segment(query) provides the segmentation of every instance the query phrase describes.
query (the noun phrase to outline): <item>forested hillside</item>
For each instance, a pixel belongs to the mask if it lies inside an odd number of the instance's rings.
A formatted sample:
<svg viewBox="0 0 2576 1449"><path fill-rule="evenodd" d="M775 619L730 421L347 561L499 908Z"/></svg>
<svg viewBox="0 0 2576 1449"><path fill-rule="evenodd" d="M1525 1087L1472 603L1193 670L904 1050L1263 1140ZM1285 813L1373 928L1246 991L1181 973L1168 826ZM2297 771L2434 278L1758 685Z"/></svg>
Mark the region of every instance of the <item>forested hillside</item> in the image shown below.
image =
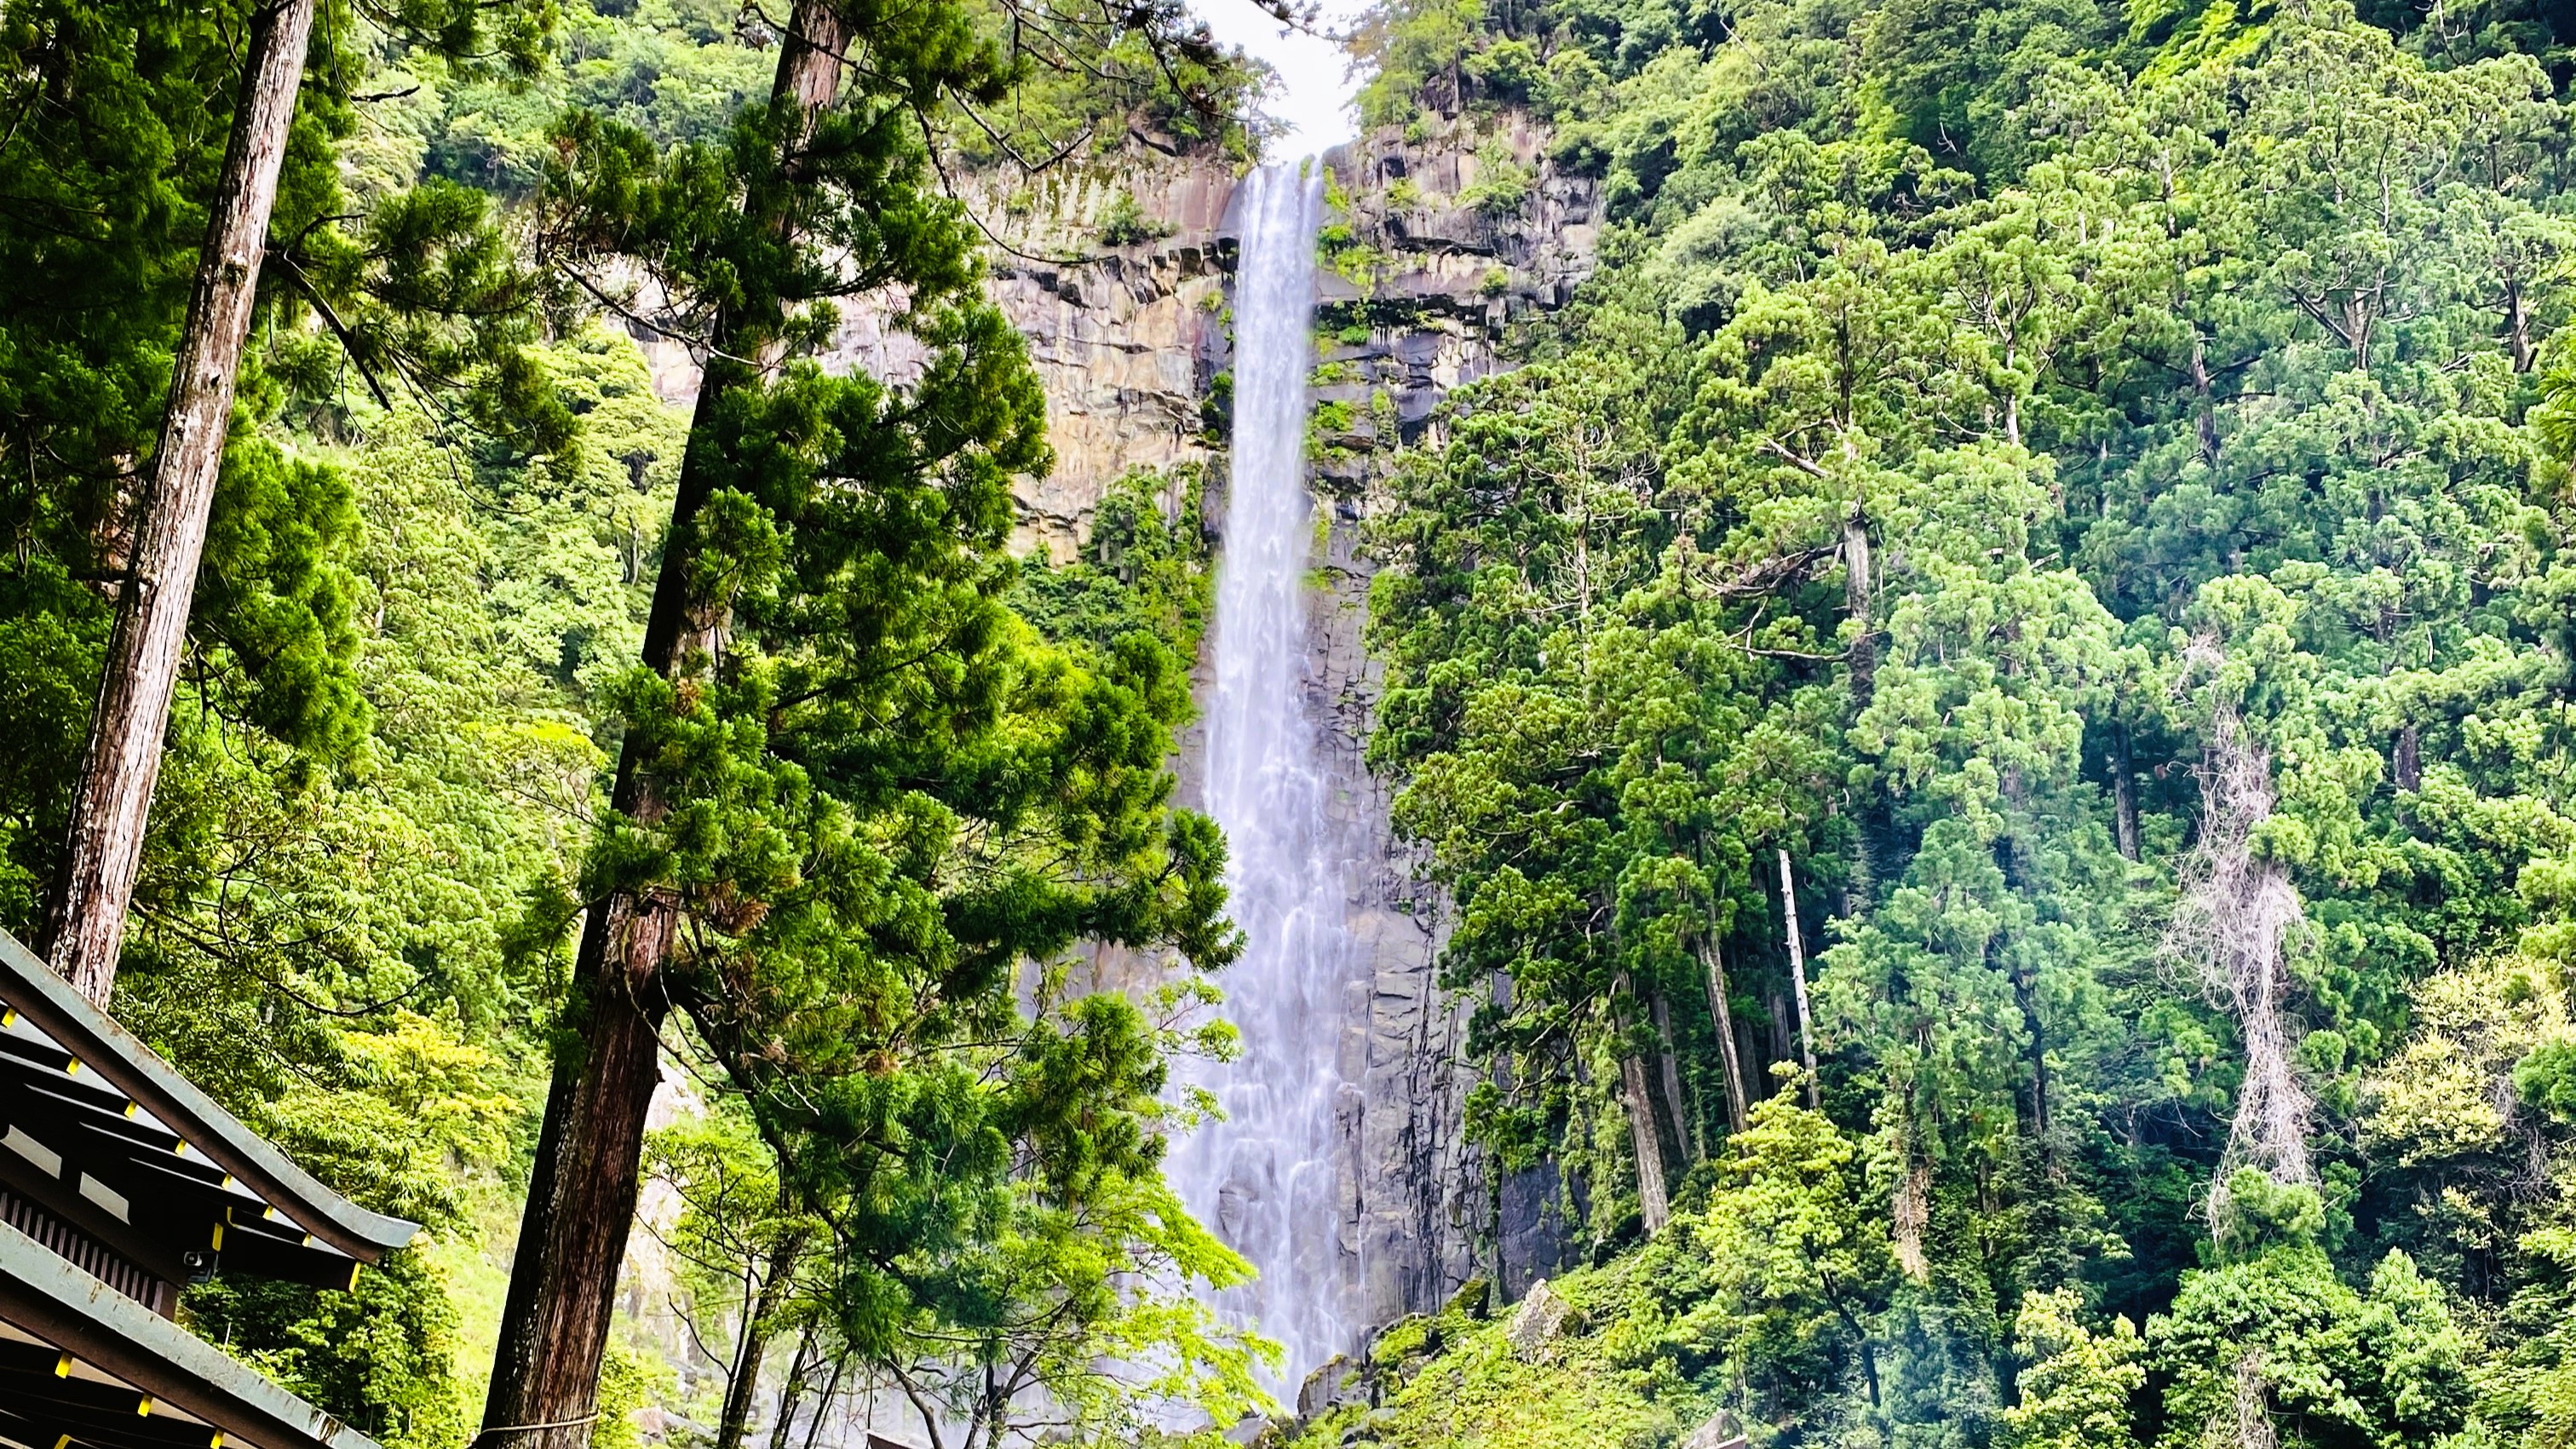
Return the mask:
<svg viewBox="0 0 2576 1449"><path fill-rule="evenodd" d="M1390 5L1367 33L1369 121L1419 134L1541 120L1558 171L1598 178L1607 214L1599 272L1569 311L1524 324L1526 368L1466 390L1386 478L1371 629L1390 676L1372 759L1402 782L1396 823L1429 846L1456 905L1444 969L1478 1003L1472 1131L1508 1166L1557 1170L1588 1264L1518 1311L1481 1294L1389 1333L1308 1443L1670 1443L1724 1409L1760 1444L2562 1444L2576 1436L2576 1031L2568 1017L2576 848L2568 774L2576 360L2565 332L2576 217L2560 14L2547 7L2183 3L1472 3ZM1531 179L1497 151L1470 201L1509 215Z"/></svg>

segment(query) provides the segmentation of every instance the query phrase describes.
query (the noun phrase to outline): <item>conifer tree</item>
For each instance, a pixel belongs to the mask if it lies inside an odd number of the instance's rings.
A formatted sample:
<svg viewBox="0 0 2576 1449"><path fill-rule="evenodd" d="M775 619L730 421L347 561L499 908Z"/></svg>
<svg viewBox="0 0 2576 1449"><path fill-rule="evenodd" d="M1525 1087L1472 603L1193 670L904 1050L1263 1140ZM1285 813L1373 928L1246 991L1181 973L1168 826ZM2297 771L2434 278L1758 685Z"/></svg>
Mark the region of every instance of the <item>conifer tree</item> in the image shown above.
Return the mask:
<svg viewBox="0 0 2576 1449"><path fill-rule="evenodd" d="M104 1004L112 987L189 616L277 190L313 22L314 0L275 0L255 6L250 19L239 99L178 351L175 376L148 485L138 504L134 547L116 618L89 743L71 805L69 837L42 944L56 969L93 1001Z"/></svg>
<svg viewBox="0 0 2576 1449"><path fill-rule="evenodd" d="M314 44L315 0L257 0L239 17L241 62L159 421L136 496L70 505L93 514L99 549L116 580L114 621L38 938L56 968L102 1004L112 988L180 670L198 603L200 569L223 475L258 466L227 448L266 261L277 250L299 296L327 323L361 369L423 365L447 370L477 354L488 362L511 350L525 299L510 299L492 264L447 272L448 289L419 283L433 255L490 251L490 233L480 201L434 186L385 206L372 220L377 258L342 236L329 209L295 217L299 238L279 244L270 226L301 112L345 118L346 98L331 93L304 107L307 69L337 70L344 38ZM56 83L55 67L116 83L105 103L143 101L140 67L110 62L115 25L75 7L46 7L15 22L35 38L21 115ZM550 6L531 6L494 24L475 4L430 0L371 17L465 58L498 37L497 54L524 68L550 21ZM38 439L57 429L114 448L118 410L80 419L55 390L66 376L44 377L21 447L48 452L78 492L81 468L106 461L54 452ZM349 691L310 678L309 658L274 671L339 699L292 702L271 717L288 736L348 734ZM90 153L48 178L40 203L77 209L88 186L109 181L125 163ZM111 299L110 337L151 350L153 288ZM171 260L141 257L167 219L137 207L105 244L157 272ZM304 211L333 192L328 159L307 137L295 160ZM151 24L136 29L136 58L167 46L233 50L220 34L155 34ZM438 311L481 318L441 347L419 323ZM7 159L10 172L48 170L40 140ZM94 153L100 147L72 123L56 143ZM131 388L131 376L80 378L83 383ZM372 323L363 338L341 317ZM147 138L175 144L183 129ZM216 608L236 603L219 584ZM241 644L261 630L235 631Z"/></svg>
<svg viewBox="0 0 2576 1449"><path fill-rule="evenodd" d="M1003 605L1011 479L1046 468L1042 400L1020 339L982 295L969 223L939 191L924 136L942 105L992 106L1022 66L965 6L800 0L786 20L769 100L746 110L723 145L665 150L595 114L568 115L537 227L554 260L616 306L619 277L641 271L694 333L705 367L638 667L617 692L624 733L610 812L559 918L582 915L571 990L501 1330L482 1443L574 1447L585 1442L638 1188L645 1123L674 1009L748 1103L792 1193L837 1234L839 1333L880 1352L918 1312L972 1317L1007 1302L944 1279L939 1264L975 1254L999 1198L1034 1180L1060 1199L1151 1176L1160 1141L1140 1128L1161 1078L1148 1024L1132 1010L1073 1008L1061 1022L1009 1029L1014 971L1086 939L1168 948L1212 967L1233 949L1218 916L1220 848L1205 821L1169 815L1162 751L1187 694L1169 660L1119 647L1096 673L1049 654ZM827 376L803 360L852 297L887 306L928 354L911 382ZM1140 29L1197 65L1217 59L1174 9L1105 7L1055 18L1061 42L1099 46ZM1038 1104L984 1088L1055 1062L1075 1072L1074 1089ZM1026 1058L961 1075L968 1055L997 1040L1025 1044Z"/></svg>

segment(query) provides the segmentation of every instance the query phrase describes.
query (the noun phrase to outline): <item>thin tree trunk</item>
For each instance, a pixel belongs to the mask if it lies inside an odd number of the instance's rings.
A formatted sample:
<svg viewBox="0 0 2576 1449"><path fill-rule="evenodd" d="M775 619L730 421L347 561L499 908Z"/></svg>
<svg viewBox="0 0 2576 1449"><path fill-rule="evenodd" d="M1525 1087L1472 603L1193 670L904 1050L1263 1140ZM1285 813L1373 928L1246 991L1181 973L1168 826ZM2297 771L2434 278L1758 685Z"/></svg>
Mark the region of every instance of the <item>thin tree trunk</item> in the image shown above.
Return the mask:
<svg viewBox="0 0 2576 1449"><path fill-rule="evenodd" d="M1720 1047L1726 1087L1725 1095L1731 1133L1741 1134L1747 1127L1746 1089L1742 1073L1730 1005L1728 987L1718 943L1713 932L1703 934L1700 947L1710 1005Z"/></svg>
<svg viewBox="0 0 2576 1449"><path fill-rule="evenodd" d="M1873 699L1876 657L1872 592L1872 551L1865 518L1857 504L1845 520L1843 550L1846 567L1846 613L1856 627L1847 655L1851 710L1855 716L1868 709ZM1875 790L1855 802L1853 871L1845 893L1845 915L1858 916L1865 908L1874 887L1876 874L1875 839L1879 797Z"/></svg>
<svg viewBox="0 0 2576 1449"><path fill-rule="evenodd" d="M839 1394L844 1375L849 1362L846 1352L834 1360L831 1374L809 1420L804 1449L815 1449L818 1433L824 1418ZM873 1407L870 1418L873 1426ZM875 1392L872 1384L870 1392Z"/></svg>
<svg viewBox="0 0 2576 1449"><path fill-rule="evenodd" d="M2402 727L2397 736L2393 751L2393 782L2398 790L2411 792L2420 790L2422 782L2421 748L2418 727L2411 723Z"/></svg>
<svg viewBox="0 0 2576 1449"><path fill-rule="evenodd" d="M788 1375L781 1386L769 1441L770 1449L791 1449L796 1410L804 1398L808 1377L814 1370L815 1329L810 1319L800 1331L796 1351L791 1361Z"/></svg>
<svg viewBox="0 0 2576 1449"><path fill-rule="evenodd" d="M1681 1080L1668 996L1659 986L1650 998L1650 1010L1659 1040L1659 1069L1667 1107L1670 1114L1676 1151L1693 1162L1705 1156L1704 1147L1692 1139L1685 1129L1685 1097Z"/></svg>
<svg viewBox="0 0 2576 1449"><path fill-rule="evenodd" d="M2141 847L2139 810L2137 800L2129 730L2125 722L2113 725L2112 777L2115 809L2115 842L2120 855L2133 862L2139 860Z"/></svg>
<svg viewBox="0 0 2576 1449"><path fill-rule="evenodd" d="M2029 1053L2032 1073L2032 1130L2044 1165L2053 1175L2056 1165L2053 1131L2045 1024L2040 1013L2035 979L2024 971L2015 971L2011 979L2030 1037Z"/></svg>
<svg viewBox="0 0 2576 1449"><path fill-rule="evenodd" d="M2519 278L2513 278L2507 283L2507 340L2514 371L2518 374L2528 373L2536 361L2536 349L2531 339L2530 309Z"/></svg>
<svg viewBox="0 0 2576 1449"><path fill-rule="evenodd" d="M1636 1160L1641 1212L1649 1235L1660 1232L1669 1220L1669 1201L1653 1107L1642 1058L1623 1046L1618 1060Z"/></svg>
<svg viewBox="0 0 2576 1449"><path fill-rule="evenodd" d="M1636 1160L1641 1210L1648 1234L1659 1232L1669 1219L1669 1201L1659 1128L1644 1061L1631 1044L1626 1003L1634 998L1633 984L1624 970L1615 976L1612 984L1613 1028L1618 1037L1617 1053L1622 1089Z"/></svg>
<svg viewBox="0 0 2576 1449"><path fill-rule="evenodd" d="M1847 657L1855 704L1865 705L1874 690L1875 651L1872 602L1872 552L1865 519L1856 507L1846 520L1844 531L1844 556L1846 567L1846 604L1848 617L1859 626Z"/></svg>
<svg viewBox="0 0 2576 1449"><path fill-rule="evenodd" d="M2205 465L2214 465L2218 458L2220 443L2215 419L2216 413L2213 384L2207 365L2205 342L2195 329L2189 355L2189 377L2193 388L2196 438L2200 458Z"/></svg>
<svg viewBox="0 0 2576 1449"><path fill-rule="evenodd" d="M745 1321L737 1344L713 1449L742 1449L752 1409L757 1401L761 1366L774 1331L776 1317L794 1277L796 1260L801 1256L805 1240L803 1233L790 1233L771 1255L766 1275L754 1300L745 1305Z"/></svg>
<svg viewBox="0 0 2576 1449"><path fill-rule="evenodd" d="M1806 1076L1806 1095L1811 1109L1820 1108L1820 1089L1813 1037L1804 951L1799 924L1789 855L1784 846L1777 851L1784 913L1786 941L1792 972L1801 1056Z"/></svg>
<svg viewBox="0 0 2576 1449"><path fill-rule="evenodd" d="M634 1217L646 1114L658 1076L659 1028L669 1006L662 973L677 935L678 900L666 890L618 891L587 913L581 951L589 1014L583 1051L558 1063L542 1140L552 1140L554 1162L542 1161L526 1207L482 1430L480 1449L585 1449L590 1437L616 1282ZM729 389L758 384L760 369L729 358L775 359L775 348L746 318L726 317L716 322L644 640L643 662L673 680L710 667L725 623L722 604L699 597L693 582L695 517L712 495L714 412ZM844 37L841 14L832 0L798 0L783 41L772 95L798 103L810 118L838 95ZM612 801L620 812L649 826L670 810L629 732ZM776 197L781 188L755 186L751 195Z"/></svg>
<svg viewBox="0 0 2576 1449"><path fill-rule="evenodd" d="M174 368L172 390L136 528L131 572L120 596L86 753L74 791L66 847L41 942L57 971L93 1002L105 1005L111 992L167 731L168 719L282 165L316 11L314 0L271 0L251 15L242 84Z"/></svg>

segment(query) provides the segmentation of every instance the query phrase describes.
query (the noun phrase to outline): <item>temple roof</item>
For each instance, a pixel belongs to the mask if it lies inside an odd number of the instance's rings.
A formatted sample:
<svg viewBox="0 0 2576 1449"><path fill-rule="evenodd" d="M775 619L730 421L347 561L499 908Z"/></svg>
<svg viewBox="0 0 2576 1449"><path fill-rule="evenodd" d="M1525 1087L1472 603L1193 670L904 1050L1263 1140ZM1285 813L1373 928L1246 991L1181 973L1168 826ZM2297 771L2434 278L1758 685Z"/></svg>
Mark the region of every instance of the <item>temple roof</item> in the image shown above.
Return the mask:
<svg viewBox="0 0 2576 1449"><path fill-rule="evenodd" d="M0 1190L20 1192L159 1276L182 1282L214 1252L224 1267L323 1286L347 1287L356 1268L409 1241L417 1225L359 1208L300 1169L73 989L17 941L0 934L0 1145Z"/></svg>
<svg viewBox="0 0 2576 1449"><path fill-rule="evenodd" d="M24 1233L0 1223L0 1437L37 1449L375 1449L375 1442L301 1400L227 1354L82 1271Z"/></svg>
<svg viewBox="0 0 2576 1449"><path fill-rule="evenodd" d="M304 1172L74 990L8 934L0 932L0 1444L40 1449L374 1449L373 1443L173 1322L178 1284L219 1270L350 1289L360 1268L410 1240L417 1225L361 1209Z"/></svg>

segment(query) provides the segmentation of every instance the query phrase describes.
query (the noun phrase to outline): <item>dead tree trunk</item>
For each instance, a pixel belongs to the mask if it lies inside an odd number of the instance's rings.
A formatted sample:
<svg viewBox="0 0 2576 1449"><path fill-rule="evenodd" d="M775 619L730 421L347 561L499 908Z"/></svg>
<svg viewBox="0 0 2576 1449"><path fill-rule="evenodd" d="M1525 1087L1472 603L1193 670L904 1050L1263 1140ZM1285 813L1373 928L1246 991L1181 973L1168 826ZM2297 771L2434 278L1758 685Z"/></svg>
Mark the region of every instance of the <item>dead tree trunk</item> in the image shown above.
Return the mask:
<svg viewBox="0 0 2576 1449"><path fill-rule="evenodd" d="M173 384L147 487L140 501L131 564L118 604L86 752L74 790L66 847L40 941L56 970L92 1001L104 1005L110 996L160 764L173 695L284 155L297 101L315 9L314 0L268 0L251 14L241 88L174 367Z"/></svg>
<svg viewBox="0 0 2576 1449"><path fill-rule="evenodd" d="M1893 1249L1901 1271L1915 1283L1929 1281L1929 1260L1924 1244L1929 1225L1931 1185L1931 1166L1914 1129L1909 1103L1906 1118L1898 1126L1901 1168L1891 1208Z"/></svg>
<svg viewBox="0 0 2576 1449"><path fill-rule="evenodd" d="M2530 372L2536 360L2536 347L2532 339L2531 308L2521 278L2515 275L2508 278L2505 299L2507 346L2513 369L2518 375Z"/></svg>
<svg viewBox="0 0 2576 1449"><path fill-rule="evenodd" d="M1725 1096L1731 1133L1741 1134L1747 1127L1746 1089L1741 1068L1729 997L1729 992L1718 941L1713 931L1703 933L1700 944L1711 1011L1717 1034L1725 1079Z"/></svg>
<svg viewBox="0 0 2576 1449"><path fill-rule="evenodd" d="M669 1005L663 974L677 935L679 901L670 891L622 890L592 905L586 917L577 976L587 988L584 1050L557 1065L505 1310L478 1449L584 1449L590 1439L616 1281L636 1209L645 1118L658 1077L659 1030ZM684 679L712 670L726 615L723 602L702 597L695 582L694 526L713 490L714 412L728 390L756 385L777 348L744 318L726 316L715 324L642 651L644 664L669 679ZM833 0L797 0L781 49L772 95L813 116L837 98L845 43L842 15ZM637 733L629 732L613 798L617 810L649 827L672 807L641 757ZM755 204L783 206L782 188L754 186ZM784 233L789 224L783 211L769 221Z"/></svg>
<svg viewBox="0 0 2576 1449"><path fill-rule="evenodd" d="M2254 1165L2280 1183L2315 1181L2304 1138L2311 1102L2294 1068L2282 1002L2286 951L2293 934L2305 927L2302 906L2281 862L2256 857L2251 838L2275 805L2268 752L2247 736L2233 710L2221 707L2214 719L2202 775L2204 809L2199 842L2182 869L2182 894L2165 937L2165 950L2198 972L2207 992L2236 1018L2247 1064L2225 1154L2225 1168ZM2224 1222L2224 1196L2213 1194L2212 1219Z"/></svg>
<svg viewBox="0 0 2576 1449"><path fill-rule="evenodd" d="M2230 1445L2235 1449L2276 1449L2278 1439L2268 1411L2269 1386L2263 1352L2258 1348L2245 1351L2234 1366L2234 1390L2229 1403L2219 1408L2210 1432L2203 1434L2203 1443Z"/></svg>
<svg viewBox="0 0 2576 1449"><path fill-rule="evenodd" d="M1791 967L1802 1064L1804 1069L1808 1104L1811 1109L1820 1108L1820 1089L1814 1044L1803 943L1799 926L1790 860L1785 847L1777 851L1784 913L1786 942Z"/></svg>
<svg viewBox="0 0 2576 1449"><path fill-rule="evenodd" d="M1623 1095L1635 1153L1641 1212L1648 1234L1659 1232L1669 1220L1669 1201L1659 1129L1644 1062L1629 1038L1630 1023L1625 1006L1634 991L1624 971L1613 981L1613 1030L1618 1034L1617 1055Z"/></svg>

